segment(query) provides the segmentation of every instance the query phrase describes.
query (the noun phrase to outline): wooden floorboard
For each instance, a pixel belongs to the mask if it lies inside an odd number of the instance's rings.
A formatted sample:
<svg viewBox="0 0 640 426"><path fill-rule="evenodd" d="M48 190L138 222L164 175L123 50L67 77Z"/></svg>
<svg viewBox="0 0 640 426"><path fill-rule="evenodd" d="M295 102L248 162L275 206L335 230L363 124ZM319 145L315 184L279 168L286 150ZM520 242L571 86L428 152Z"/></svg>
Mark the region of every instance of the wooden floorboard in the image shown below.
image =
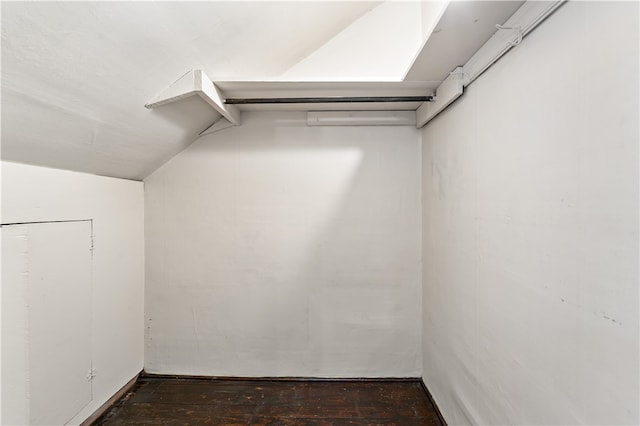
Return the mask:
<svg viewBox="0 0 640 426"><path fill-rule="evenodd" d="M409 426L413 425L442 426L435 410L424 391L419 381L325 381L217 380L141 377L131 391L125 395L109 410L93 424L100 425L291 425L388 425Z"/></svg>

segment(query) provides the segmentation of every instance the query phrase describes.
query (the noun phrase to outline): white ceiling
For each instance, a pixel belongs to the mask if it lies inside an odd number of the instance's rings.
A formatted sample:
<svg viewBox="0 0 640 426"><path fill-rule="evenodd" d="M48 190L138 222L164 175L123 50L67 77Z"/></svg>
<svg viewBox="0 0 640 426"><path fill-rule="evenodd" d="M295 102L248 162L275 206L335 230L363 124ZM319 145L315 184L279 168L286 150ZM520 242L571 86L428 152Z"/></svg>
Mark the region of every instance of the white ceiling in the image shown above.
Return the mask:
<svg viewBox="0 0 640 426"><path fill-rule="evenodd" d="M277 77L380 2L237 2L2 2L2 159L133 179L140 179L190 143L216 119L216 114L198 106L198 99L184 101L181 108L148 111L143 105L188 69L200 68L213 78L255 79Z"/></svg>
<svg viewBox="0 0 640 426"><path fill-rule="evenodd" d="M398 75L395 83L354 82L352 69L350 83L335 81L345 60L334 60L327 69L327 79L335 83L294 83L276 82L280 77L310 57L326 57L329 50L344 58L345 53L335 47L339 34L348 34L351 48L357 49L357 31L381 32L386 27L380 24L386 4L379 2L345 1L249 2L2 2L2 159L131 179L142 179L197 138L198 134L220 117L197 96L149 110L143 106L190 69L202 69L229 96L323 96L342 95L365 96L430 94L447 73L439 71L453 69L470 48L495 31L493 20L510 15L520 2L483 2L491 7L473 11L471 16L492 9L474 29L459 28L459 36L454 24L436 32L447 34L449 42L433 45L431 41L424 44L409 72L414 82L400 82L402 75ZM387 105L388 109L413 108L418 105ZM380 61L394 57L380 49ZM460 2L452 11L465 9L462 5L475 2ZM380 106L362 105L368 109L380 109ZM426 74L418 70L427 63ZM363 74L362 81L372 80ZM265 107L243 107L260 110Z"/></svg>
<svg viewBox="0 0 640 426"><path fill-rule="evenodd" d="M525 1L453 1L447 6L446 10L437 23L422 49L418 53L404 76L403 80L416 81L427 79L432 80L444 80L456 66L462 66L496 31L495 24L503 24ZM434 60L434 58L446 58L446 60Z"/></svg>
<svg viewBox="0 0 640 426"><path fill-rule="evenodd" d="M351 25L283 74L281 78L294 81L400 81L404 73L423 41L423 2L415 1L388 1L378 6L355 21ZM428 4L436 3L444 8L447 3L439 1Z"/></svg>

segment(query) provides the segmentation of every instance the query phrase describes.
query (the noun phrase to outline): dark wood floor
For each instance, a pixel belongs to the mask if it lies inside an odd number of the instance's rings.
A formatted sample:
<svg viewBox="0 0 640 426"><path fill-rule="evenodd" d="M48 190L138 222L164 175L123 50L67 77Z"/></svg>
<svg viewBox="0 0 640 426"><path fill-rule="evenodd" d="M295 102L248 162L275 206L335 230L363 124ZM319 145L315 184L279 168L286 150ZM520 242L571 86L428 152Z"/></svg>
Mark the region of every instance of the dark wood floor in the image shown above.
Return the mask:
<svg viewBox="0 0 640 426"><path fill-rule="evenodd" d="M162 378L158 377L141 377L131 391L122 398L93 424L100 425L262 425L396 425L401 426L420 425L443 426L419 381L282 381Z"/></svg>

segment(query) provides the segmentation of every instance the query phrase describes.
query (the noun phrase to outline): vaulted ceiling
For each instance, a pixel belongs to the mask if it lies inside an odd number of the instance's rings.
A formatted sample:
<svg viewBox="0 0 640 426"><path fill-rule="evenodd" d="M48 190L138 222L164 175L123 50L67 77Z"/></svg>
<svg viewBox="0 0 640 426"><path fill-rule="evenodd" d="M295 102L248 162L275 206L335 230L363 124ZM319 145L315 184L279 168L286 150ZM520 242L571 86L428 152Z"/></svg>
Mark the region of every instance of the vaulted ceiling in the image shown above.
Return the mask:
<svg viewBox="0 0 640 426"><path fill-rule="evenodd" d="M216 81L385 81L384 90L390 91L389 81L400 82L411 69L414 83L399 83L398 90L430 91L444 78L442 70L451 70L460 57L469 57L468 50L492 34L494 24L503 22L523 2L476 2L475 11L451 28L435 26L447 2L411 3L349 1L255 2L2 2L2 159L131 179L141 179L196 139L219 115L196 97L180 101L178 106L148 110L143 106L189 69L201 69ZM448 41L432 44L432 62L418 56L430 35ZM460 31L458 37L449 37L472 21L471 32ZM428 76L430 68L439 72Z"/></svg>

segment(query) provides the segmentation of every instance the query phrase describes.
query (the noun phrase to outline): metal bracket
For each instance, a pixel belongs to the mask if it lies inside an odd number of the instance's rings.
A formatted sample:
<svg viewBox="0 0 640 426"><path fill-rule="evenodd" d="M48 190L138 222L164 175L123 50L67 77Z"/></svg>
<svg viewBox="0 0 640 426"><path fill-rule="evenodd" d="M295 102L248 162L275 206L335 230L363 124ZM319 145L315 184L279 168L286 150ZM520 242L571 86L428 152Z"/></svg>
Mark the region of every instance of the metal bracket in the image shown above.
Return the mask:
<svg viewBox="0 0 640 426"><path fill-rule="evenodd" d="M92 368L88 373L86 377L87 381L91 381L95 378L97 374L95 369Z"/></svg>

